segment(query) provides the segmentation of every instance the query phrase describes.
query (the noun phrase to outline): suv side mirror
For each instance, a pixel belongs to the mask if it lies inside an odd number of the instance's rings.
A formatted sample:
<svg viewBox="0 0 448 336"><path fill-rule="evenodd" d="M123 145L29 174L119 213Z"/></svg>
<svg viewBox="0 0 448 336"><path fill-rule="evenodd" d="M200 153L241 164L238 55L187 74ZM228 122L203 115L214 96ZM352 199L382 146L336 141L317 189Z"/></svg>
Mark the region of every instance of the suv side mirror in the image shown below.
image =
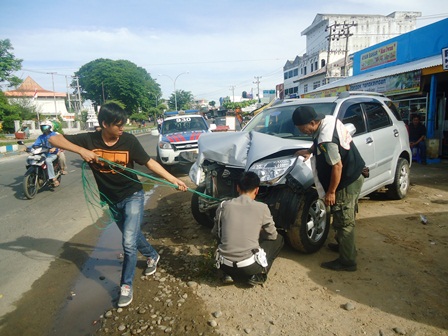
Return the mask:
<svg viewBox="0 0 448 336"><path fill-rule="evenodd" d="M348 131L351 136L353 136L356 132L356 127L351 123L346 123L348 124L344 124L344 125Z"/></svg>

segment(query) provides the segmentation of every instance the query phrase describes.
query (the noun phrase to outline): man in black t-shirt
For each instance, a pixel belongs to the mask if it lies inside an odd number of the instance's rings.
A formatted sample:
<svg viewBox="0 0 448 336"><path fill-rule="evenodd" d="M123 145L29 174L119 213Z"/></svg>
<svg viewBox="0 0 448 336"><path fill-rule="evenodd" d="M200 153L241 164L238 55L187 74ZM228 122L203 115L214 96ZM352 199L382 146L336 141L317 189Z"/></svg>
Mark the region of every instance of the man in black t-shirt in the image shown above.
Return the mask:
<svg viewBox="0 0 448 336"><path fill-rule="evenodd" d="M149 275L154 274L160 257L156 251L149 243L141 231L144 207L144 192L136 174L132 172L112 166L99 159L100 157L133 170L135 162L146 167L150 170L166 179L183 191L187 190L186 184L169 173L157 162L151 159L135 136L131 134L123 132L123 128L127 119L127 114L120 106L114 103L109 103L102 106L98 115L98 120L101 127L101 131L90 132L73 135L63 135L59 134L52 136L49 140L53 146L77 153L90 165L100 193L101 200L107 203L117 225L122 233L122 242L124 253L124 258L120 283L121 293L118 302L118 307L124 307L130 304L133 298L133 290L132 286L137 260L137 250L147 258L147 267L144 274Z"/></svg>
<svg viewBox="0 0 448 336"><path fill-rule="evenodd" d="M412 123L408 126L410 145L411 149L415 147L420 151L420 155L421 163L425 165L427 160L426 155L426 145L425 141L426 137L426 128L421 122L420 115L416 114L412 116Z"/></svg>

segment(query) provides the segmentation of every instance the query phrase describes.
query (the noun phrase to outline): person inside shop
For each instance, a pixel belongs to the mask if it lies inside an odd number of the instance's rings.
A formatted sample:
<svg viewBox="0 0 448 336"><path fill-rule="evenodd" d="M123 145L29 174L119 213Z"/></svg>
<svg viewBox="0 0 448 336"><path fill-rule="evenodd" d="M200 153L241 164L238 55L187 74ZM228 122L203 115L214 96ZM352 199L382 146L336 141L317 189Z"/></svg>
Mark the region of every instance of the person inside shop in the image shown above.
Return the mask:
<svg viewBox="0 0 448 336"><path fill-rule="evenodd" d="M412 121L408 128L409 132L409 137L410 145L411 149L415 148L419 151L421 163L425 166L427 164L426 145L425 138L426 140L426 128L421 121L420 115L416 113L417 114L413 114L411 119Z"/></svg>

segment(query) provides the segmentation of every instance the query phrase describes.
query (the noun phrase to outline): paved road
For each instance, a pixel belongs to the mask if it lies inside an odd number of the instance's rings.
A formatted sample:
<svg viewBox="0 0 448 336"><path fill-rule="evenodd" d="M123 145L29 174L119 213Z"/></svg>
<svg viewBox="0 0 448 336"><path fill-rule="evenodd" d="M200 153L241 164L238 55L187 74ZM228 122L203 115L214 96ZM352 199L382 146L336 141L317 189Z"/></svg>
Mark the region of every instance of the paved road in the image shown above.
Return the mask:
<svg viewBox="0 0 448 336"><path fill-rule="evenodd" d="M14 303L26 292L32 288L32 284L48 270L50 263L58 257L63 244L68 241L75 235L90 225L94 219L90 213L85 201L81 179L81 168L82 162L78 155L66 151L69 175L64 175L60 186L53 191L46 190L39 192L33 200L24 199L22 188L23 175L25 171L25 162L26 154L0 159L0 226L2 234L0 236L0 322L8 312L15 310ZM139 137L150 155L155 155L156 137L146 134Z"/></svg>

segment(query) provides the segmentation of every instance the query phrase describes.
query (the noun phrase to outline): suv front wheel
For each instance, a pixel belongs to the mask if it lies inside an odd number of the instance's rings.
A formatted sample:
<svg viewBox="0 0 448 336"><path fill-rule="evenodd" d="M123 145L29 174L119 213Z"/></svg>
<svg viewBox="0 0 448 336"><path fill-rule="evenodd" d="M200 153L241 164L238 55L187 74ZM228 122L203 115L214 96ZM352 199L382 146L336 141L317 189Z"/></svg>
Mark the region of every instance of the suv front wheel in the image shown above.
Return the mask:
<svg viewBox="0 0 448 336"><path fill-rule="evenodd" d="M326 207L323 201L318 198L317 190L313 189L305 193L298 208L297 216L295 221L287 231L287 236L290 246L295 249L305 253L313 253L317 251L322 247L326 240L329 232L330 222L330 214L329 207Z"/></svg>

